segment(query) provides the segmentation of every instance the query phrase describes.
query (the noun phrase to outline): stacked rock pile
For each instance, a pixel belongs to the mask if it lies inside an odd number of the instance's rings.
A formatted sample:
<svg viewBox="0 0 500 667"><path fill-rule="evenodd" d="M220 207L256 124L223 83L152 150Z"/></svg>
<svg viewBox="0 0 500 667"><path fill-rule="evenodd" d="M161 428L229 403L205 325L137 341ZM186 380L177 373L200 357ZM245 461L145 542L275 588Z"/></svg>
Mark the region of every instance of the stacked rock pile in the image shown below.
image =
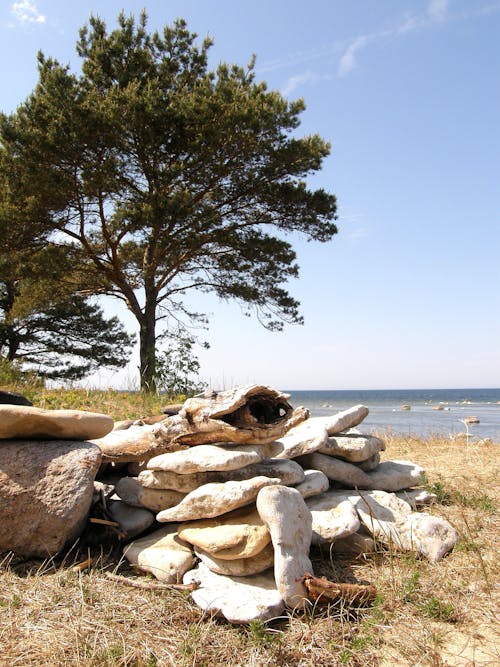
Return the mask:
<svg viewBox="0 0 500 667"><path fill-rule="evenodd" d="M86 484L80 480L70 487L85 487L85 497L79 496L79 518L72 530L54 542L39 540L43 547L28 547L28 534L3 539L0 529L0 550L19 549L43 556L58 550L82 528L81 509L86 516L90 506L88 482L95 488L90 522L99 506L118 528L125 542L124 555L133 565L167 583L197 584L190 595L201 608L220 614L233 623L245 623L255 619L265 621L281 614L287 608L300 609L309 604L305 575L313 572L309 547L326 544L330 550L350 553L373 552L378 542L394 549L413 551L435 562L453 548L458 535L445 520L416 510L432 498L421 487L424 469L410 461L380 461L386 445L381 439L357 431L369 410L360 405L327 418L309 418L305 408L291 409L287 396L267 387L254 385L187 400L178 414L166 416L157 423L119 423L106 435L82 435L93 442L73 443L69 450L81 457L75 467L77 472L87 466ZM4 447L22 448L22 441L0 444L0 476ZM12 484L23 473L16 472L16 462L6 471ZM37 430L37 437L56 437L45 429ZM68 483L62 477L51 481L55 486ZM49 441L39 451L51 449ZM9 530L17 532L11 521ZM0 506L1 526L4 511Z"/></svg>
<svg viewBox="0 0 500 667"><path fill-rule="evenodd" d="M309 603L302 576L313 569L309 555L310 545L328 544L333 550L354 553L375 551L375 541L399 550L411 550L435 562L452 548L458 535L445 520L414 510L432 498L420 486L424 470L410 461L380 461L385 441L355 429L369 413L365 406L357 406L328 418L308 418L302 407L293 412L285 396L265 387L251 386L216 395L186 401L180 413L156 425L130 428L147 428L150 440L140 453L136 447L128 467L131 474L118 480L114 493L127 505L155 512L156 522L166 525L125 546L124 554L132 564L166 582L199 583L191 597L204 609L220 613L233 622L270 619L288 608L301 608ZM241 412L241 404L233 406L235 395L254 401L248 423L237 425L232 417L223 422L224 415ZM118 451L116 432L98 442L106 456L123 461L124 453ZM267 416L258 404L258 399L281 406ZM189 447L150 456L153 450ZM220 415L222 403L226 412Z"/></svg>

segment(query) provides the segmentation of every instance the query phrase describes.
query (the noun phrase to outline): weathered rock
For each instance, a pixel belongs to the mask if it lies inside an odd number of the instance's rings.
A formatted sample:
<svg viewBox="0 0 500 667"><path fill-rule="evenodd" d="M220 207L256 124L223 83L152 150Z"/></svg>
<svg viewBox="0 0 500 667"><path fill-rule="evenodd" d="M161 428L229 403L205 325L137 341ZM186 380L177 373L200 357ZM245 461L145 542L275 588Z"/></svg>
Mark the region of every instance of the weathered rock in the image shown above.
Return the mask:
<svg viewBox="0 0 500 667"><path fill-rule="evenodd" d="M147 416L134 420L133 424L138 426L151 425L157 424L166 420L168 416L164 414L159 415Z"/></svg>
<svg viewBox="0 0 500 667"><path fill-rule="evenodd" d="M410 488L421 484L424 479L424 469L420 466L410 461L400 460L382 461L375 470L367 474L370 479L370 484L369 488L392 492Z"/></svg>
<svg viewBox="0 0 500 667"><path fill-rule="evenodd" d="M284 603L277 589L272 572L245 577L235 577L219 575L213 572L201 562L197 568L188 572L184 575L183 582L187 584L194 582L199 582L199 587L191 593L191 597L198 606L204 610L224 617L230 622L236 624L245 624L254 621L266 622L281 615L284 609Z"/></svg>
<svg viewBox="0 0 500 667"><path fill-rule="evenodd" d="M306 504L311 512L312 518L312 544L317 545L325 543L330 543L357 532L360 527L360 521L355 509L349 500L340 500L336 497L325 492L324 494L308 499Z"/></svg>
<svg viewBox="0 0 500 667"><path fill-rule="evenodd" d="M304 472L301 466L294 461L283 459L266 459L259 463L251 464L237 470L200 472L181 474L172 471L156 470L146 470L140 473L138 477L140 483L146 488L160 488L177 490L184 493L188 493L198 487L208 483L232 481L239 481L258 476L265 476L279 479L279 483L285 485L291 485L299 483L304 480ZM197 452L203 446L200 446L196 448Z"/></svg>
<svg viewBox="0 0 500 667"><path fill-rule="evenodd" d="M292 459L310 453L314 452L325 446L328 439L327 430L316 422L312 420L306 420L288 431L286 435L276 440L269 445L272 447L272 457L280 459Z"/></svg>
<svg viewBox="0 0 500 667"><path fill-rule="evenodd" d="M320 453L339 458L352 463L360 463L385 450L385 444L383 440L374 436L353 434L340 435L328 437L326 442L319 450Z"/></svg>
<svg viewBox="0 0 500 667"><path fill-rule="evenodd" d="M248 445L223 444L219 445L203 445L154 457L149 460L147 466L148 470L157 470L174 472L178 474L190 474L199 472L236 470L250 464L259 462L266 457L267 451L258 445Z"/></svg>
<svg viewBox="0 0 500 667"><path fill-rule="evenodd" d="M365 472L370 472L374 470L379 466L380 462L380 454L377 452L370 457L366 460L356 464L359 468Z"/></svg>
<svg viewBox="0 0 500 667"><path fill-rule="evenodd" d="M0 390L0 404L18 405L27 406L31 406L34 404L25 397L19 393L15 392Z"/></svg>
<svg viewBox="0 0 500 667"><path fill-rule="evenodd" d="M111 500L107 505L107 509L113 520L119 523L122 530L126 535L128 539L134 538L149 528L154 522L154 514L150 511L146 509L132 506L122 501Z"/></svg>
<svg viewBox="0 0 500 667"><path fill-rule="evenodd" d="M123 553L129 562L146 572L153 574L159 580L166 583L180 583L184 574L193 566L195 560L193 552L190 546L177 536L177 525L168 525L124 547Z"/></svg>
<svg viewBox="0 0 500 667"><path fill-rule="evenodd" d="M358 466L339 459L316 452L312 454L301 457L300 462L303 466L322 471L332 481L338 482L347 488L376 489L392 492L418 485L422 482L424 470L418 465L408 461L386 461L380 464L374 471L366 473Z"/></svg>
<svg viewBox="0 0 500 667"><path fill-rule="evenodd" d="M332 436L341 433L358 425L364 420L369 413L368 408L362 405L356 405L346 410L330 416L322 417L316 417L309 420L310 421L314 421L326 428L329 436Z"/></svg>
<svg viewBox="0 0 500 667"><path fill-rule="evenodd" d="M185 521L202 518L210 518L221 515L254 502L260 489L266 486L277 483L277 479L260 476L249 480L235 481L230 481L222 483L210 483L197 488L185 496L183 500L176 506L160 512L156 517L158 522Z"/></svg>
<svg viewBox="0 0 500 667"><path fill-rule="evenodd" d="M132 506L146 508L155 512L158 512L175 506L185 498L185 494L180 493L176 491L144 488L135 477L124 477L119 480L115 488L115 492L123 501Z"/></svg>
<svg viewBox="0 0 500 667"><path fill-rule="evenodd" d="M304 470L305 479L294 487L301 495L304 499L321 494L329 489L329 481L325 474L317 470Z"/></svg>
<svg viewBox="0 0 500 667"><path fill-rule="evenodd" d="M362 494L334 491L330 493L349 500L355 507L363 524L374 536L379 541L398 551L413 551L425 557L432 562L436 562L452 549L458 539L458 535L455 529L444 519L423 513L413 512L409 504L392 493L387 493L378 489Z"/></svg>
<svg viewBox="0 0 500 667"><path fill-rule="evenodd" d="M289 396L263 385L249 385L221 392L208 392L203 396L195 397L187 400L178 414L171 417L156 427L158 438L167 443L179 443L185 445L196 445L225 442L244 444L260 444L269 443L283 436L288 430L308 417L308 411L304 408L292 409L287 400Z"/></svg>
<svg viewBox="0 0 500 667"><path fill-rule="evenodd" d="M122 420L114 422L113 430L125 430L129 428L133 425L134 421L135 420L129 419L125 420Z"/></svg>
<svg viewBox="0 0 500 667"><path fill-rule="evenodd" d="M268 528L270 533L275 555L274 570L276 585L286 605L291 608L302 609L307 605L307 592L301 579L306 572L312 573L312 566L309 555L312 533L312 522L311 513L297 489L276 485L262 489L257 496L257 509L261 518Z"/></svg>
<svg viewBox="0 0 500 667"><path fill-rule="evenodd" d="M16 441L6 441L0 444L0 551L12 551L27 558L32 557L46 558L55 555L68 543L76 539L84 529L94 490L94 479L101 460L100 450L90 442L60 441L41 442L20 440Z"/></svg>
<svg viewBox="0 0 500 667"><path fill-rule="evenodd" d="M222 560L247 559L261 552L271 541L270 534L254 506L233 511L218 518L206 519L180 524L178 530L179 537L208 554Z"/></svg>
<svg viewBox="0 0 500 667"><path fill-rule="evenodd" d="M342 538L338 538L328 545L329 552L331 553L354 556L362 554L374 554L377 550L377 546L372 536L363 532L361 530Z"/></svg>
<svg viewBox="0 0 500 667"><path fill-rule="evenodd" d="M413 510L429 505L432 505L437 499L437 495L424 489L406 489L408 490L398 491L395 495L409 504Z"/></svg>
<svg viewBox="0 0 500 667"><path fill-rule="evenodd" d="M0 405L0 439L41 439L49 441L58 439L67 440L88 440L101 437L111 431L114 423L112 418L107 415L77 410L47 410L40 408L21 405L7 405Z"/></svg>
<svg viewBox="0 0 500 667"><path fill-rule="evenodd" d="M252 557L229 560L222 560L196 547L195 548L195 554L211 571L221 575L243 577L261 573L273 566L274 562L274 549L272 544L270 543L261 551Z"/></svg>
<svg viewBox="0 0 500 667"><path fill-rule="evenodd" d="M125 463L137 461L143 461L164 453L175 451L178 447L165 444L156 438L154 429L158 426L154 425L147 425L141 426L132 424L129 428L113 430L104 437L97 439L93 438L93 442L99 446L103 454L103 460L118 463Z"/></svg>
<svg viewBox="0 0 500 667"><path fill-rule="evenodd" d="M162 407L160 410L164 415L171 416L175 415L179 413L183 406L183 403L175 403L177 404L172 404Z"/></svg>

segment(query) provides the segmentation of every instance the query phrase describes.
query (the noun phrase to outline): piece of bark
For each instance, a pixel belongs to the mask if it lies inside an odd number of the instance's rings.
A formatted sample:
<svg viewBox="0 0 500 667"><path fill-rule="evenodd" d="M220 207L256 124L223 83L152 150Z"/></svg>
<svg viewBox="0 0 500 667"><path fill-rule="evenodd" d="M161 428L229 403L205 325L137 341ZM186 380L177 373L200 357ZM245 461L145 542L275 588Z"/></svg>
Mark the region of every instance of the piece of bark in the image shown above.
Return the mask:
<svg viewBox="0 0 500 667"><path fill-rule="evenodd" d="M289 396L268 387L259 385L249 385L218 393L214 392L189 399L185 403L181 411L157 426L155 432L159 441L179 445L194 445L230 442L241 444L268 444L281 437L290 429L305 420L309 415L308 409L301 407L294 410L288 402Z"/></svg>
<svg viewBox="0 0 500 667"><path fill-rule="evenodd" d="M304 584L308 594L308 598L312 601L325 604L342 601L354 605L367 605L373 603L377 594L377 589L371 585L364 585L332 582L324 577L317 577L305 572L303 579Z"/></svg>

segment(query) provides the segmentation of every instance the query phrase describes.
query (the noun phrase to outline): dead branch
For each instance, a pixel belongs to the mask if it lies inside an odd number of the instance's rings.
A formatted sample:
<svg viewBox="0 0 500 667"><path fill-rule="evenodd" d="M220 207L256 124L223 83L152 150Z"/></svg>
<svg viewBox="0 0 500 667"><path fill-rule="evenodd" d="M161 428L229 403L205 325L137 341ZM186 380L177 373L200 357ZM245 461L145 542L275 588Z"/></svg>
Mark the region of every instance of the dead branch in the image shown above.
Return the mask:
<svg viewBox="0 0 500 667"><path fill-rule="evenodd" d="M325 604L336 601L344 601L351 604L364 605L371 604L375 599L378 590L372 585L364 585L332 582L324 577L316 577L306 572L302 579L307 591L310 600Z"/></svg>
<svg viewBox="0 0 500 667"><path fill-rule="evenodd" d="M166 590L189 591L196 590L199 586L199 582L192 582L188 584L165 584L153 582L145 582L132 579L120 575L116 575L109 572L104 572L105 576L109 579L132 587L148 590Z"/></svg>

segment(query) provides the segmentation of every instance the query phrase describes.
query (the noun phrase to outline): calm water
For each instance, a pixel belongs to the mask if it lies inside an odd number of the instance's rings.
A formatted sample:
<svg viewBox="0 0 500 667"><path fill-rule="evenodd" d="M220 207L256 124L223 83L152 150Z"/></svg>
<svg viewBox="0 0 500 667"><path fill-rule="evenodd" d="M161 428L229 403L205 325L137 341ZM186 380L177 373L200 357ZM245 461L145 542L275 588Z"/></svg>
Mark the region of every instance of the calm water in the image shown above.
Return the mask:
<svg viewBox="0 0 500 667"><path fill-rule="evenodd" d="M367 432L389 430L399 433L416 436L427 436L433 434L449 435L465 432L465 425L460 421L469 416L477 416L481 423L469 425L469 432L477 438L490 438L500 443L500 389L433 389L421 390L307 391L286 390L291 395L290 404L295 407L302 405L310 409L311 416L325 416L358 404L366 405L371 410L363 425ZM409 405L411 410L403 410L402 405ZM441 406L443 410L435 410L435 406Z"/></svg>

